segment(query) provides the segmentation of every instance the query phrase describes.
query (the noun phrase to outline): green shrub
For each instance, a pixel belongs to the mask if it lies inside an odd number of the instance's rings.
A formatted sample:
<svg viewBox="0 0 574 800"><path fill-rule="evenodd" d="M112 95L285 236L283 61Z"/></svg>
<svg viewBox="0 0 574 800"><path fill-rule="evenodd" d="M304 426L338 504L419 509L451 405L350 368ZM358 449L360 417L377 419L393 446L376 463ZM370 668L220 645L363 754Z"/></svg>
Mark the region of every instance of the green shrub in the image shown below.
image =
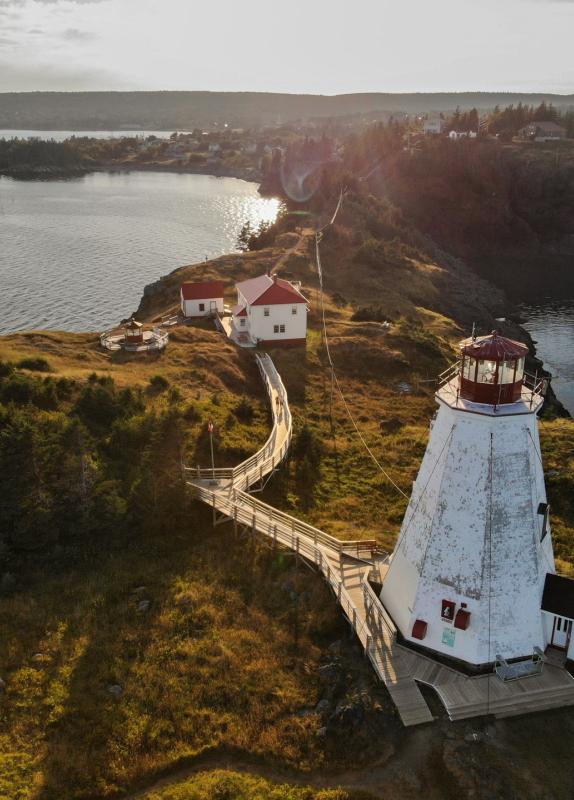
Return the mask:
<svg viewBox="0 0 574 800"><path fill-rule="evenodd" d="M52 371L49 362L45 359L41 357L35 357L33 358L25 358L16 363L19 368L26 369L32 371L47 372Z"/></svg>
<svg viewBox="0 0 574 800"><path fill-rule="evenodd" d="M368 321L383 322L388 321L388 315L381 305L375 304L372 305L358 308L353 314L351 318L354 321Z"/></svg>
<svg viewBox="0 0 574 800"><path fill-rule="evenodd" d="M8 362L0 360L0 379L8 376L12 374L14 370L13 366Z"/></svg>
<svg viewBox="0 0 574 800"><path fill-rule="evenodd" d="M242 397L232 411L241 422L248 423L252 422L255 412L253 405L249 401L246 397Z"/></svg>
<svg viewBox="0 0 574 800"><path fill-rule="evenodd" d="M151 377L149 381L150 390L160 393L166 390L169 386L169 382L167 378L160 374L156 374Z"/></svg>

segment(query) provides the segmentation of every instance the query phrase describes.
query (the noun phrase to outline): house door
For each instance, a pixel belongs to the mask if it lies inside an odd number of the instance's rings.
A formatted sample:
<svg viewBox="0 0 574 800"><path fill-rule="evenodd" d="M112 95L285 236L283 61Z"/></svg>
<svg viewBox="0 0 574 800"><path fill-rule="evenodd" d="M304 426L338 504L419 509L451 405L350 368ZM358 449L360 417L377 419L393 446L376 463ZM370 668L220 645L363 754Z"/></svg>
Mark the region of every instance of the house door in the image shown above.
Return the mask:
<svg viewBox="0 0 574 800"><path fill-rule="evenodd" d="M573 622L569 619L556 616L554 621L554 625L552 639L552 645L563 649L567 649L571 638Z"/></svg>
<svg viewBox="0 0 574 800"><path fill-rule="evenodd" d="M217 308L217 301L215 300L210 300L210 311L215 311Z"/></svg>

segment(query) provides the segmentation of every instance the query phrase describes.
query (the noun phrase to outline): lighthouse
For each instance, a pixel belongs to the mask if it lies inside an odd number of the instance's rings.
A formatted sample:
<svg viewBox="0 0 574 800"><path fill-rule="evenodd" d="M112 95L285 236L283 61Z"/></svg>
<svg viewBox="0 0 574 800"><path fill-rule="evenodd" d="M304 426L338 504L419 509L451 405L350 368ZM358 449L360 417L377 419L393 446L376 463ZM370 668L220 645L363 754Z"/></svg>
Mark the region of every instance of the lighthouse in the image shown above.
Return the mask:
<svg viewBox="0 0 574 800"><path fill-rule="evenodd" d="M543 384L524 372L526 346L495 333L461 342L459 361L442 376L435 397L439 408L431 424L429 441L381 591L381 600L405 642L476 668L491 666L499 657L508 660L527 658L545 649L551 634L541 609L547 574L554 575L555 569L537 421L543 402Z"/></svg>

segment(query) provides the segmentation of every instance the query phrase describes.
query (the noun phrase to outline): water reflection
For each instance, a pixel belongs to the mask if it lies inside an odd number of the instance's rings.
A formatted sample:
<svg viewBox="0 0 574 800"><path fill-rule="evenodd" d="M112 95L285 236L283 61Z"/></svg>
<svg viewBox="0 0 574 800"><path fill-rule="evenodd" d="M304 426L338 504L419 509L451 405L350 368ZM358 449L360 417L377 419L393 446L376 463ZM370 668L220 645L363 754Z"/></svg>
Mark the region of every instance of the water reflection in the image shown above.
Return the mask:
<svg viewBox="0 0 574 800"><path fill-rule="evenodd" d="M523 325L536 342L537 353L553 376L552 384L555 392L570 413L574 415L574 301L565 302L547 301L537 305L522 305L520 309L527 322Z"/></svg>
<svg viewBox="0 0 574 800"><path fill-rule="evenodd" d="M33 328L53 328L76 331L101 329L128 315L137 307L144 286L180 266L234 251L240 227L248 220L253 227L276 218L280 201L258 196L256 184L234 179L195 175L135 172L131 173L97 173L71 181L40 182L34 181L20 182L0 177L0 333Z"/></svg>

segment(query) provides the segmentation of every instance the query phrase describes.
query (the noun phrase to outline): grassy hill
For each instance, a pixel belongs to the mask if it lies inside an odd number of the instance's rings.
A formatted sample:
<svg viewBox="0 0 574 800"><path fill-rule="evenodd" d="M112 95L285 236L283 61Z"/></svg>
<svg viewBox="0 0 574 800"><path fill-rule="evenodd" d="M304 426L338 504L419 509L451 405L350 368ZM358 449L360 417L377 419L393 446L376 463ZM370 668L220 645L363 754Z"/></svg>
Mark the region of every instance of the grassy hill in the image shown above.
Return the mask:
<svg viewBox="0 0 574 800"><path fill-rule="evenodd" d="M0 469L2 474L0 600L0 799L59 800L132 796L173 800L180 797L356 800L358 789L378 798L569 798L574 775L570 752L574 723L570 709L536 717L528 726L522 719L451 724L431 697L439 722L418 730L403 730L387 697L348 631L325 584L303 565L226 525L212 529L210 510L190 500L181 482L180 462L209 464L207 421L216 422L216 464L235 464L265 441L269 423L264 395L251 355L228 344L208 323L173 329L166 353L148 358L102 352L96 334L33 332L0 337ZM503 296L456 260L416 236L381 237L379 228L397 212L373 197L350 194L322 249L330 347L346 397L364 436L395 482L408 496L426 445L436 375L453 359L456 344L476 319L486 331L503 305ZM181 279L219 277L231 288L234 280L257 274L281 260L281 274L300 279L312 306L306 351L272 351L292 403L295 431L290 457L266 487L263 498L344 538L374 538L391 549L407 503L371 462L331 386L322 336L312 232L279 230L272 247L183 268L146 289L137 315L149 321L174 308ZM541 427L556 550L562 569L574 567L573 421L548 415Z"/></svg>

